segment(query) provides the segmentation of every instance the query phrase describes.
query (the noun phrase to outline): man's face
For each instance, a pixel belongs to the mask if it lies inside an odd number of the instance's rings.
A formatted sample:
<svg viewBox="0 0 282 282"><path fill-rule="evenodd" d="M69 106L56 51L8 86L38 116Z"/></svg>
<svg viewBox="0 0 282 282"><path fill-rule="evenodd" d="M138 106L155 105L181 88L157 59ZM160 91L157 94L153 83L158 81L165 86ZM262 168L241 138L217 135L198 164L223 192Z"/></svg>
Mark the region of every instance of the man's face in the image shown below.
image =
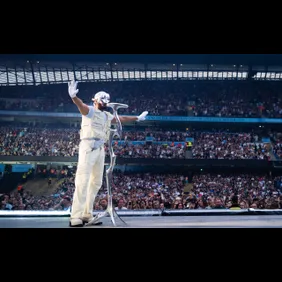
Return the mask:
<svg viewBox="0 0 282 282"><path fill-rule="evenodd" d="M121 198L118 203L118 207L121 208L124 206L124 202Z"/></svg>
<svg viewBox="0 0 282 282"><path fill-rule="evenodd" d="M62 202L62 204L64 207L68 207L70 205L70 201L68 199L64 199Z"/></svg>
<svg viewBox="0 0 282 282"><path fill-rule="evenodd" d="M218 206L221 206L222 204L222 203L221 199L216 199L215 203L217 207Z"/></svg>
<svg viewBox="0 0 282 282"><path fill-rule="evenodd" d="M102 201L101 199L100 205L104 208L108 207L107 206L107 202L104 198Z"/></svg>
<svg viewBox="0 0 282 282"><path fill-rule="evenodd" d="M106 110L107 108L107 104L105 103L98 103L98 109L102 111Z"/></svg>
<svg viewBox="0 0 282 282"><path fill-rule="evenodd" d="M107 106L107 104L102 102L100 103L99 104L96 100L94 103L94 105L97 105L97 108L101 111L102 111L106 110Z"/></svg>
<svg viewBox="0 0 282 282"><path fill-rule="evenodd" d="M204 207L204 204L202 199L200 199L198 203L198 204L200 207Z"/></svg>
<svg viewBox="0 0 282 282"><path fill-rule="evenodd" d="M245 203L244 202L240 202L239 206L240 206L241 209L245 209L246 207Z"/></svg>

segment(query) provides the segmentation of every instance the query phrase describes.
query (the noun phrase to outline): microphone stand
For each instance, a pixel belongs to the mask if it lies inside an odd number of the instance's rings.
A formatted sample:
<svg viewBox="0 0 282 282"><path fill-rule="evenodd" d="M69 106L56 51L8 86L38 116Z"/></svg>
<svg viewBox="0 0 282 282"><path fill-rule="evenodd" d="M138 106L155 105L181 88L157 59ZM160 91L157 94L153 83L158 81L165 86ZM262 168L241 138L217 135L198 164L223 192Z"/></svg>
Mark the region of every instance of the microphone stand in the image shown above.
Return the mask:
<svg viewBox="0 0 282 282"><path fill-rule="evenodd" d="M112 194L111 183L113 180L113 170L116 164L116 156L113 149L112 143L115 136L117 136L120 140L122 136L122 125L117 111L121 108L128 108L128 105L119 103L110 103L106 105L113 109L113 114L115 118L116 122L116 126L115 129L110 129L110 134L108 142L109 149L110 155L110 165L108 169L106 171L106 180L108 196L108 205L106 211L109 215L114 226L118 226L116 224L115 218L117 218L125 224L126 224L118 215L116 211L113 206L112 199Z"/></svg>

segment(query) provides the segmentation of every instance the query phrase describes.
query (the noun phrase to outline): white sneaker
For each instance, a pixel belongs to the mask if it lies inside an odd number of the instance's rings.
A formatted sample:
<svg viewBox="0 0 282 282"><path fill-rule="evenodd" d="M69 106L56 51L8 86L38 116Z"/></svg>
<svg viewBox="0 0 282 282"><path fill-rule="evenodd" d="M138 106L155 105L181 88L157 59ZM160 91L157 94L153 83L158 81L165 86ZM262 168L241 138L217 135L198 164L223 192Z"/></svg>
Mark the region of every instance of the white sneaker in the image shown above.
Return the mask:
<svg viewBox="0 0 282 282"><path fill-rule="evenodd" d="M69 226L72 227L83 227L84 225L83 221L79 218L78 219L76 218L72 218L74 219L70 219Z"/></svg>
<svg viewBox="0 0 282 282"><path fill-rule="evenodd" d="M101 212L96 215L96 216L91 219L90 218L86 224L86 226L93 225L100 225L103 223L99 220L102 218L107 216L108 214L108 212L107 211Z"/></svg>
<svg viewBox="0 0 282 282"><path fill-rule="evenodd" d="M86 225L94 219L93 215L92 217L82 217L82 220L85 225L86 223ZM100 225L103 223L101 222L97 222L93 225Z"/></svg>

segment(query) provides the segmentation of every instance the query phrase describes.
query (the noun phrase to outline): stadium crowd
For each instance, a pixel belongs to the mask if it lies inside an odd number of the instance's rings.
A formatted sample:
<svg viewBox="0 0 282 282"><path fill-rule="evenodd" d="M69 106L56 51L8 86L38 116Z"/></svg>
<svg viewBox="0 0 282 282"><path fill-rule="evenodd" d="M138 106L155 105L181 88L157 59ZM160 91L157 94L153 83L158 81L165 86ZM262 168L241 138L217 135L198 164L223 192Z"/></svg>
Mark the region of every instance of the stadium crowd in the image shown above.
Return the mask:
<svg viewBox="0 0 282 282"><path fill-rule="evenodd" d="M273 152L277 159L282 159L282 133L278 132L272 132L268 135L270 135L271 140L274 145L273 146Z"/></svg>
<svg viewBox="0 0 282 282"><path fill-rule="evenodd" d="M120 109L121 114L137 115L144 111L149 111L149 115L156 116L162 115L169 116L196 116L207 117L211 116L226 117L258 117L281 118L282 114L281 84L276 82L262 81L152 81L124 81L122 82L85 82L79 84L79 96L87 103L91 103L91 97L97 92L103 90L111 94L111 100L115 102L121 102L129 105L128 109ZM77 108L68 97L66 84L52 84L50 85L26 86L4 87L0 88L0 110L41 111L54 112L77 112Z"/></svg>
<svg viewBox="0 0 282 282"><path fill-rule="evenodd" d="M144 111L148 111L150 116L192 116L199 117L282 118L282 86L280 82L258 81L197 81L179 80L153 81L138 81L108 82L86 82L78 84L79 92L78 97L91 106L91 98L97 92L102 90L110 93L112 102L128 104L129 108L119 110L120 115L138 115ZM243 173L223 174L195 173L193 177L179 174L141 173L123 173L115 170L112 189L115 209L133 210L198 209L228 209L234 207L245 209L282 209L282 176ZM122 142L114 141L114 152L120 158L170 158L185 159L187 150L186 138L193 139L190 157L194 159L245 159L270 160L272 154L282 160L282 132L268 132L273 146L262 142L262 136L254 132L225 132L221 130L199 131L182 131L147 128L136 130L124 130ZM32 121L29 126L0 126L0 156L44 156L77 157L79 148L79 119L74 128L44 128ZM29 178L22 182L16 191L0 194L0 210L67 210L71 208L75 186L75 170L58 170L51 168L52 175L45 169L38 171L36 176L48 181L50 190L48 195L34 195L27 189ZM35 86L26 86L0 87L0 110L9 111L67 112L79 113L69 96L67 90L67 84L43 84ZM107 206L107 192L105 178L103 184L95 200L92 210L105 210ZM107 145L105 145L107 158L109 154ZM51 182L57 188L51 189ZM147 137L153 139L148 142ZM132 141L142 142L136 144Z"/></svg>
<svg viewBox="0 0 282 282"><path fill-rule="evenodd" d="M200 133L195 133L195 144L192 149L193 158L198 159L265 159L270 160L270 148L267 144L258 142L258 136L246 133L230 134L212 132L214 133Z"/></svg>
<svg viewBox="0 0 282 282"><path fill-rule="evenodd" d="M192 150L192 158L201 159L270 159L270 148L267 144L260 142L257 134L253 133L204 132L193 131L189 132L165 131L156 131L148 129L144 131L125 131L123 139L125 143L119 143L117 139L114 144L114 149L115 153L118 157L129 158L185 158L185 154L186 148L185 139L189 137L194 139ZM17 156L50 156L73 157L78 155L79 141L79 129L62 129L22 128L0 127L0 155ZM152 137L155 142L146 142L136 144L131 141L145 141L147 137ZM106 156L110 155L106 144Z"/></svg>
<svg viewBox="0 0 282 282"><path fill-rule="evenodd" d="M234 175L201 174L194 175L192 189L184 193L185 188L188 184L188 177L184 175L174 174L154 174L150 173L140 174L126 174L119 172L114 173L112 190L113 194L113 202L116 209L140 210L145 209L227 209L237 204L242 209L250 208L259 209L282 209L282 176L274 177L267 175L241 174ZM63 182L59 186L51 195L45 196L34 196L23 188L21 191L1 195L1 210L68 210L71 206L74 189L74 174L65 174ZM93 208L95 210L104 210L107 206L107 196L105 182L104 180L102 187L97 196Z"/></svg>

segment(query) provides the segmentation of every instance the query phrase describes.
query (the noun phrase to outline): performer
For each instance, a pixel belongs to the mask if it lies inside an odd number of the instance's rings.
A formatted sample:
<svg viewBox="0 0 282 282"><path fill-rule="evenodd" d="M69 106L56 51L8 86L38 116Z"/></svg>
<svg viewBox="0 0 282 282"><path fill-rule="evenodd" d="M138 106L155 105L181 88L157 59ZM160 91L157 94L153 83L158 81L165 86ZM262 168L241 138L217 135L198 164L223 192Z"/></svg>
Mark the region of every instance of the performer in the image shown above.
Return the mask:
<svg viewBox="0 0 282 282"><path fill-rule="evenodd" d="M104 143L107 142L109 137L111 124L115 122L114 116L106 110L107 105L110 101L110 95L103 91L101 91L95 94L94 98L92 98L93 106L89 106L84 103L76 96L79 91L77 88L77 82L72 81L68 83L68 91L70 96L82 115L82 120L81 124L79 152L77 168L75 180L75 189L71 211L70 224L71 227L81 227L86 223L90 222L95 225L102 224L99 220L106 215L105 212L98 213L94 220L92 214L94 201L102 185L104 166L105 153L104 148ZM148 113L146 110L140 116L120 116L121 123L133 121L144 121Z"/></svg>

